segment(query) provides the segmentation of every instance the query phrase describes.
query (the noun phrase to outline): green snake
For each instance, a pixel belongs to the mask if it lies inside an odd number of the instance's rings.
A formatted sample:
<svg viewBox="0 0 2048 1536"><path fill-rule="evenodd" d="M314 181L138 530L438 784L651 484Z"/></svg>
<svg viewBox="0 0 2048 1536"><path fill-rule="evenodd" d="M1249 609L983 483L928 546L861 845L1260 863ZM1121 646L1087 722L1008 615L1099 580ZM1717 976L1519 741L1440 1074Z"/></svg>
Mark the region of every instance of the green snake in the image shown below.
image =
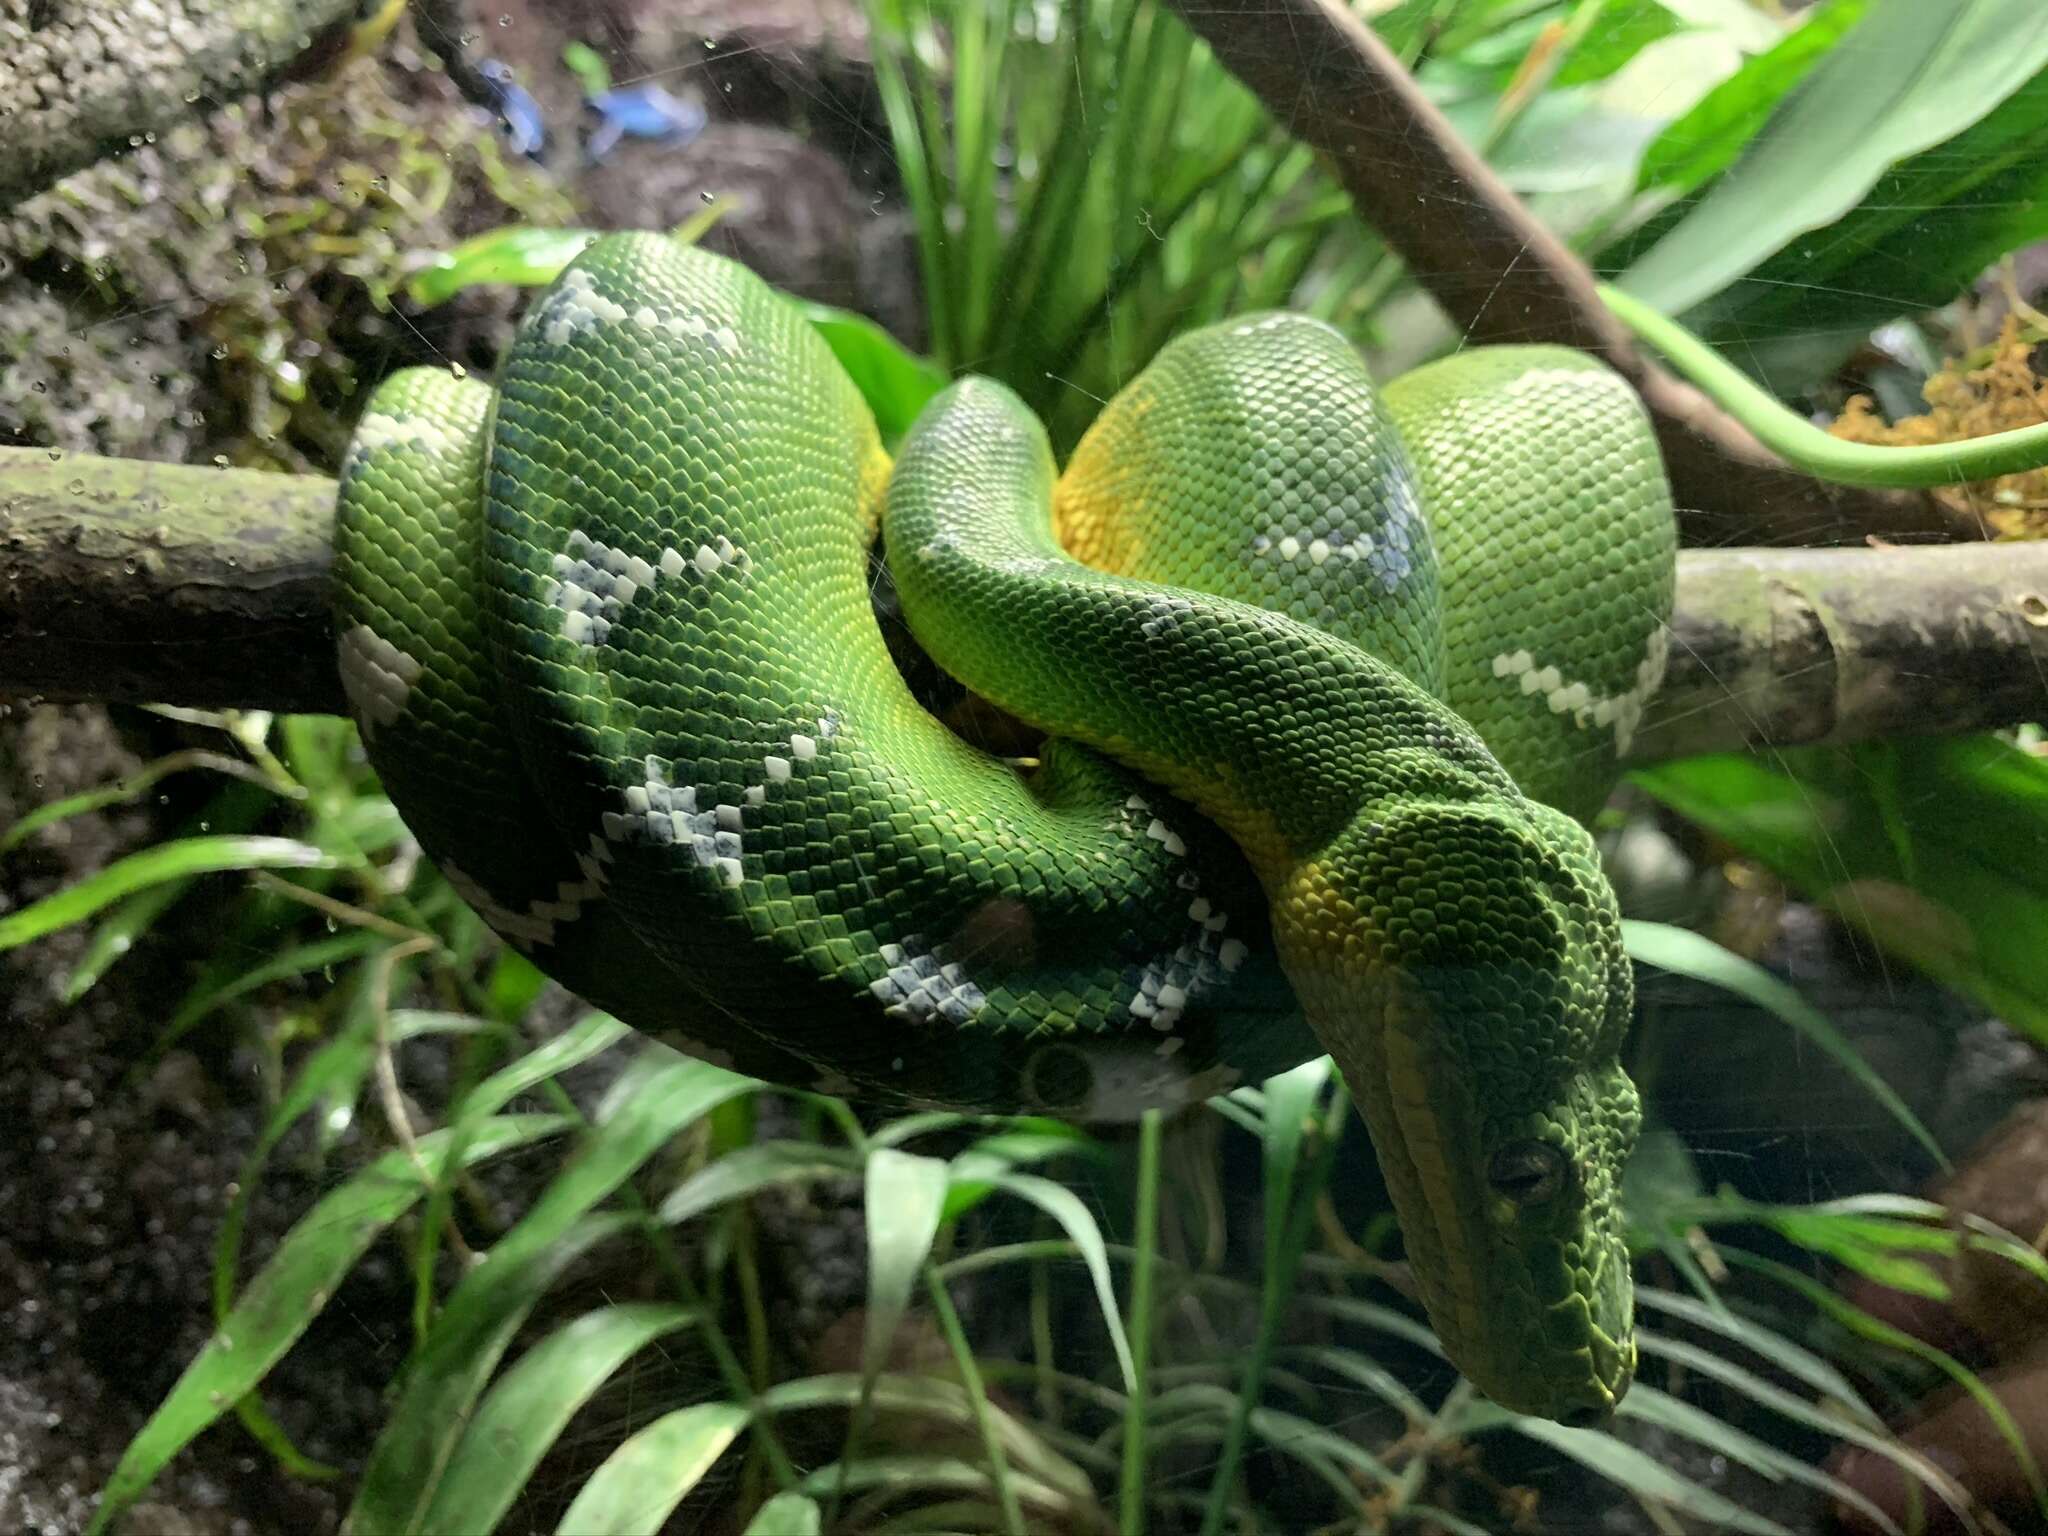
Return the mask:
<svg viewBox="0 0 2048 1536"><path fill-rule="evenodd" d="M802 316L744 268L655 234L596 242L533 303L494 385L425 369L394 374L370 398L343 465L337 544L339 670L373 764L424 849L485 921L570 989L679 1049L764 1080L876 1101L1111 1118L1190 1103L1329 1053L1366 1118L1426 1308L1451 1361L1504 1406L1580 1424L1609 1414L1636 1366L1620 1176L1641 1116L1618 1055L1633 1003L1615 904L1587 830L1662 674L1676 560L1673 505L1645 412L1620 377L1579 353L1541 346L1472 349L1375 389L1354 349L1327 325L1287 313L1249 315L1179 337L1106 406L1063 470L1020 400L992 380L963 378L930 402L892 460L855 386ZM984 751L961 724L984 701L1044 734L1027 759ZM915 648L891 647L875 590L877 530Z"/></svg>

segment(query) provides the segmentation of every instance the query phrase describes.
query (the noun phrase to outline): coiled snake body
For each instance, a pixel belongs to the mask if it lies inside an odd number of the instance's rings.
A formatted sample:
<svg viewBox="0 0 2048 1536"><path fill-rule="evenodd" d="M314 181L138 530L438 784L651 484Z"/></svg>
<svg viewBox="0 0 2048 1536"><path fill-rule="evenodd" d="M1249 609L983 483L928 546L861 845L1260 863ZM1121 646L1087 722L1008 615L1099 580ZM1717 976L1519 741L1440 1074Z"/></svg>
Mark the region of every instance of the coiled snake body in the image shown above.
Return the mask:
<svg viewBox="0 0 2048 1536"><path fill-rule="evenodd" d="M1040 426L1003 386L970 377L932 401L892 462L855 387L800 315L742 268L656 235L620 235L595 243L532 308L494 386L418 370L396 375L372 397L345 462L337 558L341 672L375 766L425 848L488 923L567 985L653 1035L757 1077L874 1098L1110 1118L1193 1100L1330 1052L1367 1117L1429 1313L1453 1361L1503 1404L1576 1422L1602 1417L1632 1377L1631 1295L1617 1183L1640 1117L1617 1056L1633 997L1613 900L1579 816L1599 805L1661 668L1676 549L1670 498L1644 414L1622 381L1579 354L1543 348L1475 350L1375 390L1349 344L1314 320L1256 315L1183 336L1113 400L1059 474ZM910 628L937 665L1048 738L1027 766L982 752L921 706L892 662L870 600L877 520Z"/></svg>

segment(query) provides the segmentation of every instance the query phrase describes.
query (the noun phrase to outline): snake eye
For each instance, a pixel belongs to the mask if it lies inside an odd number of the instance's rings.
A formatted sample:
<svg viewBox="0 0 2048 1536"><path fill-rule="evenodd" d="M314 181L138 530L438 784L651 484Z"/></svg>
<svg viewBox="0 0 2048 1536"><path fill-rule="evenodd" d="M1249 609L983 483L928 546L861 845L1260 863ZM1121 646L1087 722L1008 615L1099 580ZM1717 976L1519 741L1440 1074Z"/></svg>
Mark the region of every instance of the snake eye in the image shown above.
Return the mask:
<svg viewBox="0 0 2048 1536"><path fill-rule="evenodd" d="M1494 1190L1521 1206L1535 1205L1551 1199L1564 1188L1568 1166L1564 1152L1549 1143L1533 1140L1512 1142L1495 1153L1488 1166L1487 1175Z"/></svg>

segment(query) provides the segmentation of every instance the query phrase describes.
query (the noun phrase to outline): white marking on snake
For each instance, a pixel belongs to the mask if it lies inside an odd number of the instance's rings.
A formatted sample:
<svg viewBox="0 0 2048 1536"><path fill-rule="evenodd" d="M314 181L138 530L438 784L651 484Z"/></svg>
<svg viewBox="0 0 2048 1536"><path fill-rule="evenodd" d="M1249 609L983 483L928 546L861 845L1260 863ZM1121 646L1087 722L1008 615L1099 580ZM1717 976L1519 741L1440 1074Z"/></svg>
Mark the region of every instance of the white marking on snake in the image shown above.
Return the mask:
<svg viewBox="0 0 2048 1536"><path fill-rule="evenodd" d="M553 556L551 568L554 574L543 583L542 598L563 613L561 633L575 644L604 645L611 629L640 591L654 588L662 572L641 557L593 539L579 529L569 535L566 551Z"/></svg>
<svg viewBox="0 0 2048 1536"><path fill-rule="evenodd" d="M394 724L404 712L411 689L425 671L421 661L379 636L366 624L357 624L342 635L338 647L338 668L344 690L364 737L373 738L378 727Z"/></svg>
<svg viewBox="0 0 2048 1536"><path fill-rule="evenodd" d="M430 418L419 416L397 416L382 412L368 412L360 419L347 451L347 461L351 466L362 456L379 449L396 448L416 449L435 455L452 455L457 449L456 439L442 426Z"/></svg>
<svg viewBox="0 0 2048 1536"><path fill-rule="evenodd" d="M597 292L590 273L582 269L573 269L565 274L543 303L536 322L543 340L554 346L565 345L574 337L602 325L619 325L629 318L623 306Z"/></svg>
<svg viewBox="0 0 2048 1536"><path fill-rule="evenodd" d="M1517 679L1521 693L1542 696L1551 713L1570 717L1578 728L1613 729L1616 753L1627 754L1649 699L1661 685L1668 662L1668 633L1660 626L1650 632L1631 687L1613 694L1596 694L1584 681L1567 681L1556 666L1538 667L1534 656L1526 649L1496 654L1491 664L1494 677L1504 680Z"/></svg>
<svg viewBox="0 0 2048 1536"><path fill-rule="evenodd" d="M589 904L603 897L604 879L601 869L594 869L596 861L579 856L579 865L586 875L582 881L558 881L553 898L536 900L516 909L496 897L478 880L450 861L440 865L444 876L462 899L495 931L508 938L527 944L553 944L558 925L577 919Z"/></svg>
<svg viewBox="0 0 2048 1536"><path fill-rule="evenodd" d="M718 802L700 811L696 786L670 784L669 766L652 753L643 760L643 783L624 787L620 792L623 811L601 813L604 836L613 840L649 843L666 847L688 847L697 866L712 872L729 888L744 881L744 806Z"/></svg>
<svg viewBox="0 0 2048 1536"><path fill-rule="evenodd" d="M935 1016L954 1025L970 1024L986 1006L985 994L943 945L928 948L922 934L912 934L900 942L881 945L876 953L888 971L870 981L869 990L883 1005L886 1014L922 1023Z"/></svg>

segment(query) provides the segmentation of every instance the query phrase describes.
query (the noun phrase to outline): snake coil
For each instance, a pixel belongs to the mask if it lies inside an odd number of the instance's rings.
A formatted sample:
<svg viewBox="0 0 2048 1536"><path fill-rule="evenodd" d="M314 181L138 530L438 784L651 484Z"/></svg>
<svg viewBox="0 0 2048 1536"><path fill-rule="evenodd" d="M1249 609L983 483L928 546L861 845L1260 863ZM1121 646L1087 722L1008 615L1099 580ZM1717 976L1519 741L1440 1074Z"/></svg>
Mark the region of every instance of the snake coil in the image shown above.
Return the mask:
<svg viewBox="0 0 2048 1536"><path fill-rule="evenodd" d="M1113 1118L1196 1100L1329 1051L1367 1119L1429 1314L1454 1362L1505 1405L1583 1423L1607 1414L1632 1377L1631 1294L1617 1183L1640 1116L1617 1055L1633 1001L1614 903L1586 830L1661 674L1676 552L1671 499L1642 408L1615 374L1554 347L1473 350L1377 389L1338 332L1292 314L1251 315L1180 337L1109 404L1061 472L1038 423L1002 385L964 378L932 401L892 461L851 381L798 314L743 268L657 235L631 234L594 243L532 306L494 386L420 369L393 376L371 398L344 463L337 555L340 670L372 760L421 844L484 920L565 984L639 1028L745 1074L865 1098ZM1028 767L981 751L931 714L892 663L870 596L878 528L911 631L941 669L1047 737Z"/></svg>

